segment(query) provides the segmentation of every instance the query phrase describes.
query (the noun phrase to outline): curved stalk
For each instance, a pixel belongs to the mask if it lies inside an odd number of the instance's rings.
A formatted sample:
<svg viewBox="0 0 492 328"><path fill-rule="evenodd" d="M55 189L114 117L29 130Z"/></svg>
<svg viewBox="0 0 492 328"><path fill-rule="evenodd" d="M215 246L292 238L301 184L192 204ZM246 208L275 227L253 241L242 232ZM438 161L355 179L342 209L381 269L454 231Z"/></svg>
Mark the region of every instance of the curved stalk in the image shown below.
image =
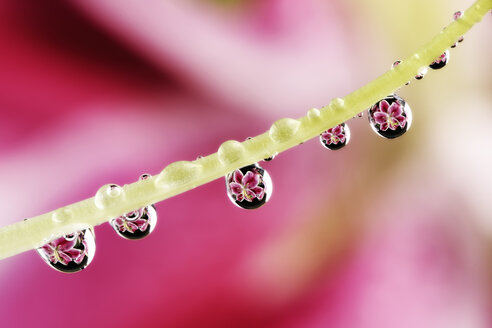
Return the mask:
<svg viewBox="0 0 492 328"><path fill-rule="evenodd" d="M420 69L427 66L463 35L492 8L492 0L478 0L467 10L461 18L453 22L413 55L405 59L397 66L366 85L343 98L333 99L330 104L320 109L310 109L305 116L298 119L283 118L275 122L268 131L251 139L241 142L231 140L225 142L219 147L218 152L191 162L183 161L170 164L158 175L146 180L140 181L127 185L122 188L108 185L101 187L94 197L21 222L0 228L0 260L40 246L57 236L101 224L112 218L150 204L161 201L221 177L238 168L257 162L274 154L279 153L317 136L324 130L346 121L402 86L416 75Z"/></svg>

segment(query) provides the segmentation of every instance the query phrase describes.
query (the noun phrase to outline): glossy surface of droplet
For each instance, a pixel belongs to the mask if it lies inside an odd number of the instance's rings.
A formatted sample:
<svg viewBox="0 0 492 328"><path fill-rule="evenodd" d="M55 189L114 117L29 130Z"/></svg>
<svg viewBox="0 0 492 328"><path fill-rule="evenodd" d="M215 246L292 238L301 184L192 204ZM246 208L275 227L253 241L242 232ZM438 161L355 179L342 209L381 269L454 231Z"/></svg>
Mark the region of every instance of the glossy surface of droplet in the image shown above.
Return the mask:
<svg viewBox="0 0 492 328"><path fill-rule="evenodd" d="M435 70L443 68L448 62L449 60L449 52L447 49L443 54L439 56L436 60L429 65L430 68Z"/></svg>
<svg viewBox="0 0 492 328"><path fill-rule="evenodd" d="M300 121L294 119L288 118L283 118L273 123L269 130L269 137L276 142L280 143L289 141L297 132L300 126Z"/></svg>
<svg viewBox="0 0 492 328"><path fill-rule="evenodd" d="M271 196L273 189L273 185L270 177L267 171L257 164L252 164L236 170L230 173L225 177L226 183L227 195L232 202L239 207L246 209L255 209L260 207L266 203Z"/></svg>
<svg viewBox="0 0 492 328"><path fill-rule="evenodd" d="M91 262L95 254L95 236L92 229L85 229L71 234L65 235L54 239L36 250L38 253L49 266L58 271L68 273L72 273L80 271L86 268Z"/></svg>
<svg viewBox="0 0 492 328"><path fill-rule="evenodd" d="M98 190L95 196L95 204L98 208L103 209L112 205L119 201L123 200L125 196L124 190L119 186L115 184L109 184L105 185Z"/></svg>
<svg viewBox="0 0 492 328"><path fill-rule="evenodd" d="M371 128L379 135L385 138L392 139L401 136L410 128L412 121L412 113L408 104L400 97L396 95L391 95L379 101L368 110L368 116Z"/></svg>
<svg viewBox="0 0 492 328"><path fill-rule="evenodd" d="M320 141L323 146L328 149L333 150L337 150L342 148L347 145L350 139L350 130L347 124L343 123L327 130L320 134Z"/></svg>
<svg viewBox="0 0 492 328"><path fill-rule="evenodd" d="M138 210L130 212L126 214L113 219L110 222L111 225L118 234L119 235L124 238L134 240L138 239L142 239L149 235L154 229L156 225L157 221L157 213L155 207L152 205L141 208Z"/></svg>
<svg viewBox="0 0 492 328"><path fill-rule="evenodd" d="M419 80L423 79L426 74L427 74L428 70L428 68L426 67L422 67L424 68L419 69L419 71L417 75L416 74L415 79Z"/></svg>

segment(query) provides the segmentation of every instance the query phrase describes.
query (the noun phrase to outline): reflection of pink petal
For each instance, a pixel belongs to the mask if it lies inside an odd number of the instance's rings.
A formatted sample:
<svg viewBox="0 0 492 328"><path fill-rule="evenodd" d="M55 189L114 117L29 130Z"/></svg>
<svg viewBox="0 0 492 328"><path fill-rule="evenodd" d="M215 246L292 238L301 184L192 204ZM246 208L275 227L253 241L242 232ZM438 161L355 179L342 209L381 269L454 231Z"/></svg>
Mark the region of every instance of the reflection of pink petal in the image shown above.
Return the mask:
<svg viewBox="0 0 492 328"><path fill-rule="evenodd" d="M406 123L406 117L402 115L400 115L394 118L399 122L399 124L402 128L405 127Z"/></svg>
<svg viewBox="0 0 492 328"><path fill-rule="evenodd" d="M258 187L259 186L255 187L254 187L250 189L256 196L260 201L263 197L264 193L265 193L264 188Z"/></svg>
<svg viewBox="0 0 492 328"><path fill-rule="evenodd" d="M236 195L236 201L240 201L239 202L243 201L244 197L245 196L241 193L240 193Z"/></svg>
<svg viewBox="0 0 492 328"><path fill-rule="evenodd" d="M379 112L375 112L373 116L376 123L383 124L387 121L388 117L389 116L385 113Z"/></svg>
<svg viewBox="0 0 492 328"><path fill-rule="evenodd" d="M246 195L247 193L247 197L244 197L246 201L251 202L252 202L253 199L256 198L256 195L252 190L248 189L246 190L245 191Z"/></svg>
<svg viewBox="0 0 492 328"><path fill-rule="evenodd" d="M58 246L58 250L59 249L63 251L71 249L74 247L77 241L76 237L72 240L67 240L63 237L61 238L59 238Z"/></svg>
<svg viewBox="0 0 492 328"><path fill-rule="evenodd" d="M344 143L346 138L345 135L341 135L343 134L337 136L340 142L343 143Z"/></svg>
<svg viewBox="0 0 492 328"><path fill-rule="evenodd" d="M386 113L388 112L389 104L386 100L382 100L379 105L379 110L382 112Z"/></svg>
<svg viewBox="0 0 492 328"><path fill-rule="evenodd" d="M236 195L241 193L243 188L241 184L233 182L231 182L229 186L230 186L231 191L235 194L236 194Z"/></svg>
<svg viewBox="0 0 492 328"><path fill-rule="evenodd" d="M250 188L256 186L260 181L259 174L255 174L254 172L250 171L248 171L244 177L242 183L245 188Z"/></svg>
<svg viewBox="0 0 492 328"><path fill-rule="evenodd" d="M391 116L397 116L401 114L402 112L402 110L400 104L397 102L393 102L391 106L388 109L388 114Z"/></svg>
<svg viewBox="0 0 492 328"><path fill-rule="evenodd" d="M241 171L239 170L235 170L233 174L233 181L239 184L241 184L242 183L243 175Z"/></svg>
<svg viewBox="0 0 492 328"><path fill-rule="evenodd" d="M380 129L383 131L386 131L388 128L389 124L386 122L385 122L380 125Z"/></svg>
<svg viewBox="0 0 492 328"><path fill-rule="evenodd" d="M338 126L334 127L332 133L336 135L340 134L342 132L342 128L341 125L336 125Z"/></svg>
<svg viewBox="0 0 492 328"><path fill-rule="evenodd" d="M59 251L58 254L61 259L61 262L66 265L73 260L72 259L68 254L67 254L61 251Z"/></svg>
<svg viewBox="0 0 492 328"><path fill-rule="evenodd" d="M132 222L126 222L126 223L128 227L128 229L127 230L133 233L138 229L137 225L136 225Z"/></svg>
<svg viewBox="0 0 492 328"><path fill-rule="evenodd" d="M139 230L144 231L147 229L148 225L148 221L144 219L139 219L135 221L132 221L137 225Z"/></svg>

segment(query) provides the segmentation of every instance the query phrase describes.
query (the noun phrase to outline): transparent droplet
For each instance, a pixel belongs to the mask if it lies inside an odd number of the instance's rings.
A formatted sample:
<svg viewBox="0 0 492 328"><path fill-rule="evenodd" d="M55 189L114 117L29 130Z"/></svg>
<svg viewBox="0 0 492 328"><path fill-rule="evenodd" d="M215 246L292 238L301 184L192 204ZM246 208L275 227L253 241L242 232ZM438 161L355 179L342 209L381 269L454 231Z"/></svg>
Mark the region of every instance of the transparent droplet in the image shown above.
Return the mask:
<svg viewBox="0 0 492 328"><path fill-rule="evenodd" d="M428 68L426 67L424 67L420 69L418 73L415 77L415 79L420 80L424 78L424 77L427 73L428 72Z"/></svg>
<svg viewBox="0 0 492 328"><path fill-rule="evenodd" d="M142 239L149 235L154 229L156 225L157 221L157 213L154 205L150 205L142 208L138 210L130 212L124 215L115 218L110 221L111 225L118 234L122 237L126 239L130 239L134 240L138 239Z"/></svg>
<svg viewBox="0 0 492 328"><path fill-rule="evenodd" d="M139 181L146 180L152 177L150 176L152 175L145 173L143 174L139 177Z"/></svg>
<svg viewBox="0 0 492 328"><path fill-rule="evenodd" d="M264 159L262 160L266 162L267 162L271 161L275 158L277 154L273 154L273 155Z"/></svg>
<svg viewBox="0 0 492 328"><path fill-rule="evenodd" d="M266 203L271 196L273 189L273 185L270 177L267 171L257 164L252 164L236 170L226 175L225 179L226 183L227 195L232 202L239 207L246 209L255 209L260 207Z"/></svg>
<svg viewBox="0 0 492 328"><path fill-rule="evenodd" d="M436 69L440 69L443 67L448 63L450 54L449 55L449 50L447 50L442 54L434 61L429 65L430 68L436 70Z"/></svg>
<svg viewBox="0 0 492 328"><path fill-rule="evenodd" d="M95 237L93 229L89 228L62 236L54 239L41 247L37 248L37 252L49 266L58 271L68 273L72 273L80 271L86 268L91 262L95 254Z"/></svg>
<svg viewBox="0 0 492 328"><path fill-rule="evenodd" d="M458 11L453 14L453 19L456 20L460 18L463 14L463 11Z"/></svg>
<svg viewBox="0 0 492 328"><path fill-rule="evenodd" d="M379 135L385 138L392 139L401 136L410 128L412 121L412 113L409 105L400 97L396 95L391 95L379 101L368 110L368 116L371 128Z"/></svg>
<svg viewBox="0 0 492 328"><path fill-rule="evenodd" d="M327 130L320 134L320 141L323 146L328 149L333 150L337 150L342 148L347 145L350 139L350 129L346 123L343 123Z"/></svg>

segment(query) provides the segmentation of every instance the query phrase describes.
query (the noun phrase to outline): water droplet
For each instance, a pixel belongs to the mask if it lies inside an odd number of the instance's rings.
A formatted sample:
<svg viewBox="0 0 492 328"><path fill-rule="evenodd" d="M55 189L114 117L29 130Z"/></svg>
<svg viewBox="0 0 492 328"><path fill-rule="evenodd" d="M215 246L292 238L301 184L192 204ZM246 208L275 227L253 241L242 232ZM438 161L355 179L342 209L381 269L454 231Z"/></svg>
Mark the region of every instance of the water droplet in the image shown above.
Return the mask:
<svg viewBox="0 0 492 328"><path fill-rule="evenodd" d="M328 149L333 150L337 150L342 148L347 145L350 139L350 130L347 124L343 123L327 130L320 134L320 141L322 145Z"/></svg>
<svg viewBox="0 0 492 328"><path fill-rule="evenodd" d="M151 178L151 175L146 173L142 174L139 178L139 181L147 180Z"/></svg>
<svg viewBox="0 0 492 328"><path fill-rule="evenodd" d="M102 209L111 205L124 198L124 190L119 186L115 184L109 184L105 185L98 190L95 196L95 204L98 208Z"/></svg>
<svg viewBox="0 0 492 328"><path fill-rule="evenodd" d="M445 66L448 62L450 57L449 50L447 50L434 61L429 65L430 68L436 70L436 69L440 69Z"/></svg>
<svg viewBox="0 0 492 328"><path fill-rule="evenodd" d="M300 121L294 119L288 118L283 118L273 123L269 131L269 136L270 134L271 139L279 143L286 142L290 140L297 132L301 124Z"/></svg>
<svg viewBox="0 0 492 328"><path fill-rule="evenodd" d="M453 14L453 19L456 20L457 20L463 15L463 11L458 11Z"/></svg>
<svg viewBox="0 0 492 328"><path fill-rule="evenodd" d="M345 108L345 104L343 99L341 98L335 98L330 102L329 107L330 109L336 111L340 111L344 109Z"/></svg>
<svg viewBox="0 0 492 328"><path fill-rule="evenodd" d="M179 161L170 164L162 170L162 172L156 177L155 182L156 186L161 187L172 187L182 185L188 183L198 176L201 172L203 167L200 165L192 162L186 161Z"/></svg>
<svg viewBox="0 0 492 328"><path fill-rule="evenodd" d="M71 219L72 215L72 209L68 207L63 207L53 212L52 216L52 220L57 223L61 223L66 222Z"/></svg>
<svg viewBox="0 0 492 328"><path fill-rule="evenodd" d="M272 161L275 157L276 157L277 153L274 154L264 159L262 160L266 162Z"/></svg>
<svg viewBox="0 0 492 328"><path fill-rule="evenodd" d="M236 170L228 174L225 178L226 182L227 194L230 200L239 207L246 209L255 209L260 207L266 203L271 196L273 189L273 185L270 177L267 171L257 164L252 164Z"/></svg>
<svg viewBox="0 0 492 328"><path fill-rule="evenodd" d="M235 140L228 140L221 144L218 150L218 157L220 162L224 165L228 165L238 161L243 158L245 153L245 149L243 145L239 142Z"/></svg>
<svg viewBox="0 0 492 328"><path fill-rule="evenodd" d="M312 108L307 112L307 116L310 121L316 121L320 120L321 116L321 113L319 109L315 108Z"/></svg>
<svg viewBox="0 0 492 328"><path fill-rule="evenodd" d="M58 271L68 273L72 273L80 271L86 268L91 262L95 254L95 236L92 229L88 228L56 238L47 243L41 247L37 248L37 251L42 258L49 266Z"/></svg>
<svg viewBox="0 0 492 328"><path fill-rule="evenodd" d="M423 67L419 69L418 73L415 77L415 79L419 80L423 79L426 74L427 74L428 70L428 68L427 67Z"/></svg>
<svg viewBox="0 0 492 328"><path fill-rule="evenodd" d="M356 115L352 117L354 118L359 118L363 117L364 113L363 115L363 112L361 112Z"/></svg>
<svg viewBox="0 0 492 328"><path fill-rule="evenodd" d="M409 105L400 97L396 95L391 95L379 101L368 110L368 116L371 128L379 135L385 138L392 139L401 136L410 128L412 121L412 113Z"/></svg>
<svg viewBox="0 0 492 328"><path fill-rule="evenodd" d="M130 212L126 214L113 219L110 222L111 225L118 234L122 237L126 239L130 239L134 240L138 239L142 239L149 235L154 229L156 225L157 221L157 213L154 205L150 205L142 208L138 210Z"/></svg>

